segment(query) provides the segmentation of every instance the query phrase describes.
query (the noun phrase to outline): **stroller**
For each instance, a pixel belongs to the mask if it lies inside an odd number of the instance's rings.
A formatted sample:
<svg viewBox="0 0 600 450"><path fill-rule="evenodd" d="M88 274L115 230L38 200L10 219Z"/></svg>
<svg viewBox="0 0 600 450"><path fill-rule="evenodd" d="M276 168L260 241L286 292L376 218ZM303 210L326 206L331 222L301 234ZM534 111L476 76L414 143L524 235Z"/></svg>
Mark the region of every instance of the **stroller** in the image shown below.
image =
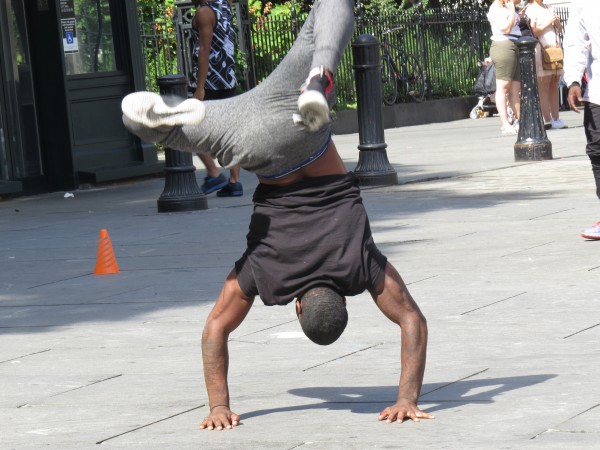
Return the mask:
<svg viewBox="0 0 600 450"><path fill-rule="evenodd" d="M486 60L479 63L480 71L474 87L474 93L479 97L477 105L470 112L470 118L475 119L485 117L490 117L497 113L495 102L496 76L495 65L488 57Z"/></svg>

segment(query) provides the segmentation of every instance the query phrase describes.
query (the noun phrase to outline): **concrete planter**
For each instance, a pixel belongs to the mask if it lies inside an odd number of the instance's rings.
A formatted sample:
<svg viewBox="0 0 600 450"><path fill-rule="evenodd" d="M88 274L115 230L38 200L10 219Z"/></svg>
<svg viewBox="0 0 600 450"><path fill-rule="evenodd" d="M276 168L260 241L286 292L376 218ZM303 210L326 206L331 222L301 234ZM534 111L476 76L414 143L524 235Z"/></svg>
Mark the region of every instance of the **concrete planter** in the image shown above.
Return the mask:
<svg viewBox="0 0 600 450"><path fill-rule="evenodd" d="M477 103L477 96L462 97L447 99L426 101L421 103L404 103L391 106L383 106L383 112L384 128L393 128L407 126L444 122L468 118L471 110ZM336 113L332 126L334 134L350 134L358 132L358 122L356 110L344 110Z"/></svg>

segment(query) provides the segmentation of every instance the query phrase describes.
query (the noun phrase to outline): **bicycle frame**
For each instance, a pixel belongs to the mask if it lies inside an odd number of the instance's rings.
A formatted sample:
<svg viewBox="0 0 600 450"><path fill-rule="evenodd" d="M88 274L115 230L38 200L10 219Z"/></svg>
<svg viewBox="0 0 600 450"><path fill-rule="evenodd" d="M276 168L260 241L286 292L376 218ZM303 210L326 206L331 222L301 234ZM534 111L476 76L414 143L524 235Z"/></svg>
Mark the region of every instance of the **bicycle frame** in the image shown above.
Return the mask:
<svg viewBox="0 0 600 450"><path fill-rule="evenodd" d="M407 54L402 45L402 35L400 32L400 39L399 48L390 44L387 35L394 31L400 31L404 27L398 27L385 30L382 34L383 38L382 47L382 96L385 104L391 105L397 102L399 89L403 99L418 102L424 100L424 83L423 74L416 55ZM394 59L390 51L390 47L398 54L399 60L399 65Z"/></svg>

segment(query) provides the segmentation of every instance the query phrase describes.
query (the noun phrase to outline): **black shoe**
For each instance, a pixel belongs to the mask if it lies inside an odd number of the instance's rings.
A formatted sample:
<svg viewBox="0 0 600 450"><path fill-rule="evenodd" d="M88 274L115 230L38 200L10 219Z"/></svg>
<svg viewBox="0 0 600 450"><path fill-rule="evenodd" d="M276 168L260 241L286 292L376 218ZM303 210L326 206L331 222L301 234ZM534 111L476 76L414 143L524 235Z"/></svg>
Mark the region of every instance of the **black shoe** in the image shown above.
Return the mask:
<svg viewBox="0 0 600 450"><path fill-rule="evenodd" d="M217 192L217 197L234 197L243 195L243 188L240 182L231 183L233 182L228 182L222 189Z"/></svg>

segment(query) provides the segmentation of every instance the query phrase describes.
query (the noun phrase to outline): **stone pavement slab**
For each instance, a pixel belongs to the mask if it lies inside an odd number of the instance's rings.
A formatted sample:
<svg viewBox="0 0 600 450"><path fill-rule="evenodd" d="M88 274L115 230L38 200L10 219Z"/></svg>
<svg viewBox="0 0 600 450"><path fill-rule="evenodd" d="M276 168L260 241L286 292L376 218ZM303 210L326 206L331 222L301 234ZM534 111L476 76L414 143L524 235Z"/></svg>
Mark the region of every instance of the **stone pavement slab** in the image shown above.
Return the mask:
<svg viewBox="0 0 600 450"><path fill-rule="evenodd" d="M389 425L376 421L379 411L395 401L399 369L400 331L382 316L366 293L348 300L350 322L344 335L333 346L317 347L303 337L292 307L265 307L257 300L246 321L232 335L230 345L230 383L232 408L242 416L242 424L235 431L199 432L197 426L208 410L201 365L200 341L202 326L228 272L244 249L255 179L243 171L244 197L232 199L209 198L209 210L158 215L155 204L164 183L157 178L76 191L72 199L57 193L0 201L0 447L10 449L81 449L102 447L124 449L353 449L378 448L493 449L591 449L600 447L597 419L600 412L599 359L600 243L580 239L578 230L598 220L598 208L579 115L563 113L569 129L548 131L555 157L551 161L514 163L513 139L499 135L498 119L468 120L387 130L388 158L398 173L400 185L362 189L376 244L396 266L429 321L428 363L420 403L423 409L436 415L436 420ZM121 272L115 275L93 276L99 229L109 230ZM350 170L357 164L358 135L345 135L334 138Z"/></svg>

